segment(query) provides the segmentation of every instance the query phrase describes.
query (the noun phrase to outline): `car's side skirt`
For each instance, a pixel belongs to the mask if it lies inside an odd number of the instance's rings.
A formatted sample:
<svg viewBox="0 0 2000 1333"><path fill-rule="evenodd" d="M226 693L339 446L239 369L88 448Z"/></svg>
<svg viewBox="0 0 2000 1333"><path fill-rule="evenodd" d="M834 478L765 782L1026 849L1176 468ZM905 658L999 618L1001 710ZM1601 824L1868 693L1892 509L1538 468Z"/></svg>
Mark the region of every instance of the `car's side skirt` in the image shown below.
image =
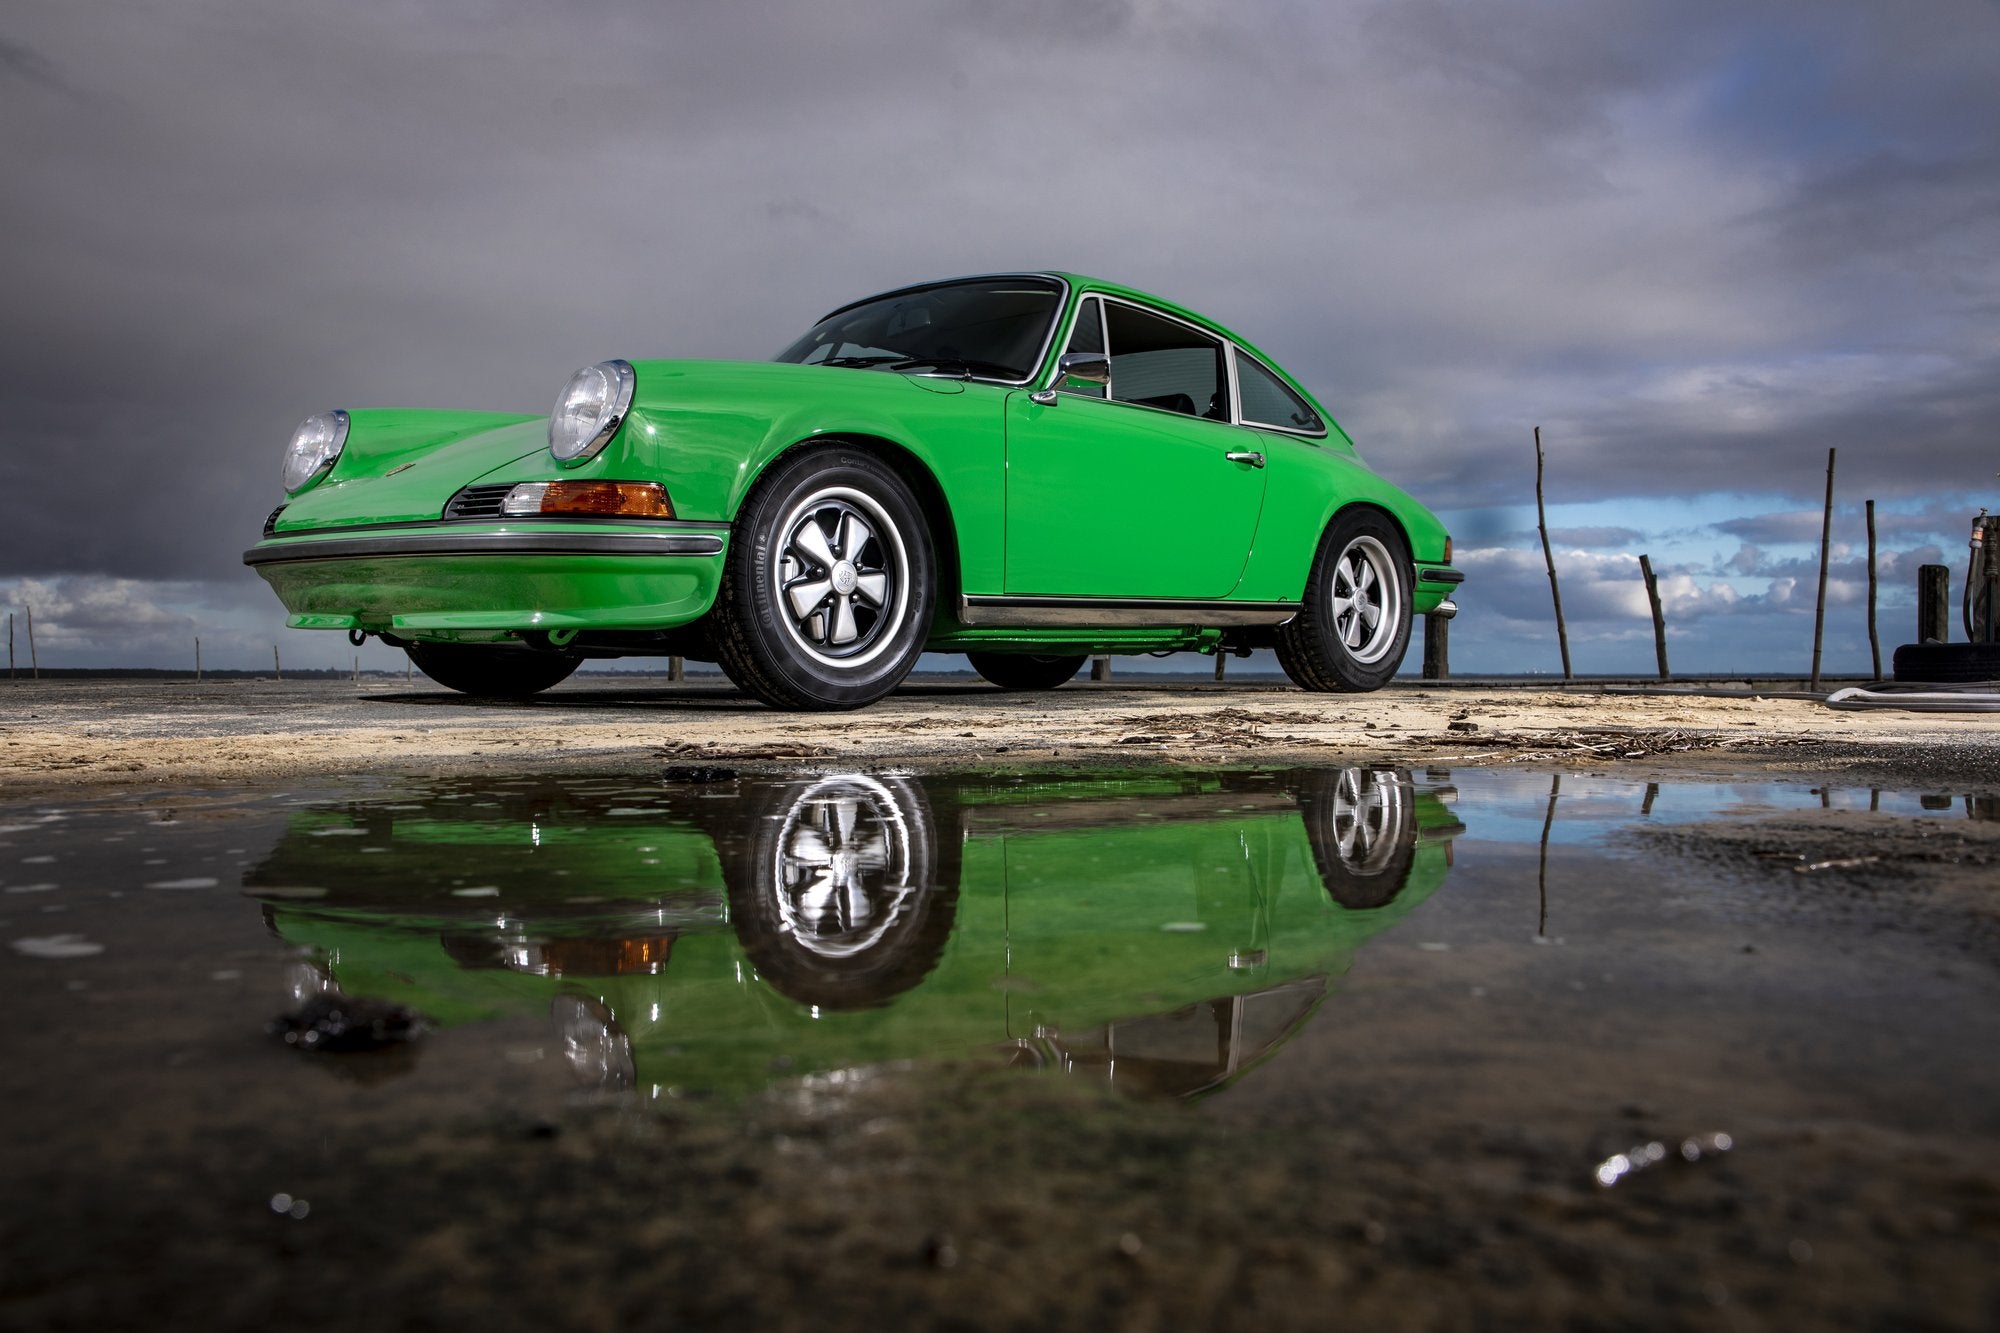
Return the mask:
<svg viewBox="0 0 2000 1333"><path fill-rule="evenodd" d="M965 626L1170 628L1192 626L1244 626L1284 624L1300 611L1298 602L1253 602L1181 599L1094 598L1057 596L965 596L959 599L957 620Z"/></svg>

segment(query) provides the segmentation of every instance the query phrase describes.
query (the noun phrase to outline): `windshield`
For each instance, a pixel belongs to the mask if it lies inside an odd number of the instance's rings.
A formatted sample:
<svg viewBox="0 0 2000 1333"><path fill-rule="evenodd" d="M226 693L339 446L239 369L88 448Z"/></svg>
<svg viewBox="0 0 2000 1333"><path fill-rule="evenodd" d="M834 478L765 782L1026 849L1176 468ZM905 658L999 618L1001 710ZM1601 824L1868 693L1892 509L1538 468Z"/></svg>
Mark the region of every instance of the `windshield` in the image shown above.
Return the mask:
<svg viewBox="0 0 2000 1333"><path fill-rule="evenodd" d="M985 378L1024 380L1035 371L1060 306L1063 289L1058 281L1033 277L977 280L910 289L856 304L831 314L774 359L781 362L902 371L939 371Z"/></svg>

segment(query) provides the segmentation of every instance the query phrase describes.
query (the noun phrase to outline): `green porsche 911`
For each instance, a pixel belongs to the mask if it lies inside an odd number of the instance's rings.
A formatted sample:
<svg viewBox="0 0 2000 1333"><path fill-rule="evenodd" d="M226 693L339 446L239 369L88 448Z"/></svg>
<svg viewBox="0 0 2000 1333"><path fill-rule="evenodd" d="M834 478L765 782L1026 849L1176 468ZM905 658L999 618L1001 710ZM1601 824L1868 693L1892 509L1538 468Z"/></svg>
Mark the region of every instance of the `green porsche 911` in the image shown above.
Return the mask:
<svg viewBox="0 0 2000 1333"><path fill-rule="evenodd" d="M295 626L380 636L438 683L479 696L520 697L554 686L586 659L663 654L715 662L744 690L779 708L863 707L894 689L925 651L966 653L981 675L1006 689L1048 689L1070 679L1090 654L1274 649L1289 677L1308 690L1374 690L1399 669L1416 615L1450 616L1457 571L1440 521L1361 463L1350 440L1292 379L1228 330L1153 296L1073 274L1035 273L962 278L902 289L834 310L770 362L608 360L577 372L547 419L496 413L384 409L316 414L298 428L284 456L285 499L245 558L275 589Z"/></svg>

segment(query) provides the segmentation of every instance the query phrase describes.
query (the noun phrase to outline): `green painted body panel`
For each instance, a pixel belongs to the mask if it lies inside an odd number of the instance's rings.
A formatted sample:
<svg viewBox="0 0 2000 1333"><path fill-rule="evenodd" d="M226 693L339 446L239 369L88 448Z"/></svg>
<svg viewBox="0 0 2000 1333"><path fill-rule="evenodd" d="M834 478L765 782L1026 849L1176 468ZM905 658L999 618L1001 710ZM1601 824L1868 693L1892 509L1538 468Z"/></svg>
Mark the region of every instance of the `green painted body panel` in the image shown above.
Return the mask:
<svg viewBox="0 0 2000 1333"><path fill-rule="evenodd" d="M288 501L275 529L280 533L317 528L435 519L453 494L491 469L526 454L547 449L545 419L514 414L414 409L352 410L347 444L329 474Z"/></svg>
<svg viewBox="0 0 2000 1333"><path fill-rule="evenodd" d="M636 361L632 409L606 448L579 466L561 466L547 453L544 421L510 414L380 410L351 412L348 444L329 476L288 501L256 555L301 540L294 533L435 521L461 486L564 479L659 480L680 519L728 525L772 460L803 444L838 436L890 457L943 501L933 542L951 554L957 585L940 589L931 649L983 646L1132 652L1214 647L1221 634L1195 626L1157 630L969 628L956 623L956 596L1059 595L1293 602L1300 598L1322 534L1339 510L1355 504L1379 507L1404 531L1418 566L1444 564L1446 533L1430 511L1368 469L1328 413L1325 436L1308 437L1068 394L1047 406L1030 401L1029 390L1050 381L1079 297L1094 292L1136 301L1203 327L1258 357L1310 403L1313 397L1253 346L1201 315L1137 290L1064 273L1071 295L1036 377L1023 389L939 375L772 363L677 360ZM410 631L670 628L699 619L712 603L722 558L561 555L423 556L258 565L299 625ZM1416 581L1414 611L1428 613L1454 586ZM1223 457L1243 450L1265 455L1263 469Z"/></svg>
<svg viewBox="0 0 2000 1333"><path fill-rule="evenodd" d="M1444 881L1447 840L1461 828L1434 792L1412 790L1395 832L1406 859L1384 904L1356 910L1336 903L1317 866L1303 807L1276 784L1230 789L1203 775L1119 775L1017 784L934 778L905 810L939 854L931 906L951 932L910 975L857 1005L816 1004L760 965L744 893L772 891L742 831L782 812L812 781L751 790L732 830L707 831L701 793L624 791L586 799L556 795L533 814L488 812L470 798L508 799L484 788L410 814L359 805L304 812L247 882L285 940L312 949L344 992L407 1002L442 1024L547 1012L558 995L579 995L603 1006L630 1042L639 1084L751 1092L784 1075L1055 1043L1071 1060L1117 1043L1122 1059L1139 1057L1137 1037L1215 1039L1211 1018L1185 1023L1189 1009L1283 993L1311 1008L1365 940L1403 918ZM292 884L322 886L325 897L302 903L285 895ZM644 957L644 967L620 974L610 962Z"/></svg>
<svg viewBox="0 0 2000 1333"><path fill-rule="evenodd" d="M697 620L713 602L725 557L568 555L450 556L430 555L295 562L264 567L261 571L302 628L355 628L409 636L425 631L538 630L601 628L640 629L671 627ZM561 531L628 532L632 529L561 525Z"/></svg>
<svg viewBox="0 0 2000 1333"><path fill-rule="evenodd" d="M1265 471L1225 459L1226 453L1247 447L1243 428L1110 401L1067 396L1046 407L1017 392L1011 395L1007 419L1005 577L1006 593L1147 597L1224 598L1237 587L1256 531L1265 491Z"/></svg>

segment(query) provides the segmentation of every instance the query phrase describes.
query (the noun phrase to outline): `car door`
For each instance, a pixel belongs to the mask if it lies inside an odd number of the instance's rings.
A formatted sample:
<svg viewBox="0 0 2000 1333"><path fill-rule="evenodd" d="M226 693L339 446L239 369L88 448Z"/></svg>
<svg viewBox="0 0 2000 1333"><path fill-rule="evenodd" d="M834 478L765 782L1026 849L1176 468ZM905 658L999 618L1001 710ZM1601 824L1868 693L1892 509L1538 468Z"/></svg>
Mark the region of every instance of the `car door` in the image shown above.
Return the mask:
<svg viewBox="0 0 2000 1333"><path fill-rule="evenodd" d="M1263 500L1265 475L1258 436L1229 423L1232 394L1222 341L1204 329L1120 299L1091 296L1081 306L1068 350L1108 353L1112 373L1108 386L1066 381L1054 403L1038 403L1026 392L1011 394L1007 403L1005 585L1008 594L1136 598L1214 599L1229 595L1239 581L1253 541Z"/></svg>

